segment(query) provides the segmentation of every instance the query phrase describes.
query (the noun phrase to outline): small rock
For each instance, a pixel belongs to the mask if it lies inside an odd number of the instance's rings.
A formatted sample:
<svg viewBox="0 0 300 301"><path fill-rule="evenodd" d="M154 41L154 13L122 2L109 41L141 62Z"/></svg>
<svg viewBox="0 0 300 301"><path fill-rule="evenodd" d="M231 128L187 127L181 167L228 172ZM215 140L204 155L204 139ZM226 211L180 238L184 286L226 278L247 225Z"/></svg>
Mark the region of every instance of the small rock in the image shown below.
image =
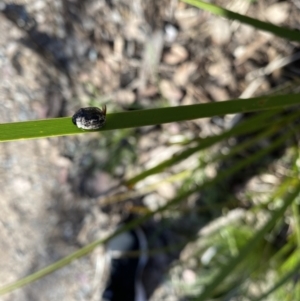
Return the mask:
<svg viewBox="0 0 300 301"><path fill-rule="evenodd" d="M226 100L230 98L226 90L226 89L220 87L216 85L211 84L207 84L206 86L205 84L206 90L212 97L214 101L222 101Z"/></svg>
<svg viewBox="0 0 300 301"><path fill-rule="evenodd" d="M163 60L164 62L170 65L175 65L186 60L188 56L188 52L185 47L182 46L178 44L174 44L171 48L169 52L168 52L164 55Z"/></svg>
<svg viewBox="0 0 300 301"><path fill-rule="evenodd" d="M167 200L166 200L158 194L152 193L153 194L146 195L143 200L143 204L148 208L153 211L157 210L160 207L166 204Z"/></svg>
<svg viewBox="0 0 300 301"><path fill-rule="evenodd" d="M287 19L289 14L289 10L290 4L287 2L280 2L272 5L266 9L265 14L267 20L272 23L278 25L282 24Z"/></svg>
<svg viewBox="0 0 300 301"><path fill-rule="evenodd" d="M141 97L154 97L158 92L158 87L154 85L151 85L151 84L147 86L142 89L141 88L138 92L138 96Z"/></svg>
<svg viewBox="0 0 300 301"><path fill-rule="evenodd" d="M176 195L176 189L174 185L170 183L164 183L164 184L157 187L157 193L163 198L169 200L175 197Z"/></svg>
<svg viewBox="0 0 300 301"><path fill-rule="evenodd" d="M223 45L229 42L229 41L231 37L231 32L228 19L226 20L219 18L213 19L213 22L210 23L210 32L212 40L216 45Z"/></svg>
<svg viewBox="0 0 300 301"><path fill-rule="evenodd" d="M197 25L201 22L201 15L204 13L198 10L200 9L192 8L187 8L189 9L184 8L183 9L179 9L175 11L175 18L179 25L182 29L187 30Z"/></svg>
<svg viewBox="0 0 300 301"><path fill-rule="evenodd" d="M197 69L197 65L193 62L187 62L178 67L175 73L173 78L175 83L179 86L185 86L188 82L190 77L195 73Z"/></svg>
<svg viewBox="0 0 300 301"><path fill-rule="evenodd" d="M115 101L121 105L123 105L127 106L132 104L135 100L136 96L134 92L130 90L124 89L119 89L114 96Z"/></svg>
<svg viewBox="0 0 300 301"><path fill-rule="evenodd" d="M165 79L160 82L160 88L162 96L169 100L170 101L172 105L178 105L179 101L182 97L183 96L183 92L170 81Z"/></svg>
<svg viewBox="0 0 300 301"><path fill-rule="evenodd" d="M197 275L196 274L193 270L189 269L185 269L182 274L183 279L187 285L190 285L195 283L197 279Z"/></svg>
<svg viewBox="0 0 300 301"><path fill-rule="evenodd" d="M170 24L166 24L165 29L164 27L165 31L165 38L166 42L171 43L173 43L175 40L178 34L178 30L177 29L174 25Z"/></svg>

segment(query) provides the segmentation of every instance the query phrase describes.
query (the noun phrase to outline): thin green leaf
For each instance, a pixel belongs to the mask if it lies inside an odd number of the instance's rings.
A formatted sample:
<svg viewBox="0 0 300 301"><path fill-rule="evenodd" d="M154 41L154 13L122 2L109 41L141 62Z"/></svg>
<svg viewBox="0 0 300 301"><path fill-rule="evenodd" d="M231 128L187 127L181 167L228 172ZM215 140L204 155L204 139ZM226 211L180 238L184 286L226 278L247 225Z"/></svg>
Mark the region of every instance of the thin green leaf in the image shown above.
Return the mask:
<svg viewBox="0 0 300 301"><path fill-rule="evenodd" d="M224 280L241 262L245 260L249 253L253 252L254 249L257 245L272 228L280 217L282 217L287 208L291 205L295 198L299 195L300 191L300 185L298 182L297 186L293 187L291 185L291 191L287 193L282 206L278 209L273 212L270 219L254 236L249 242L245 245L237 256L232 258L219 272L215 278L208 284L204 290L195 300L199 301L203 301L212 296L214 291L217 286L221 284Z"/></svg>
<svg viewBox="0 0 300 301"><path fill-rule="evenodd" d="M293 277L297 275L299 272L300 267L300 263L298 263L295 267L278 281L267 291L259 297L255 299L252 300L255 301L260 301L265 299L274 292L281 287ZM297 300L299 299L294 299Z"/></svg>
<svg viewBox="0 0 300 301"><path fill-rule="evenodd" d="M128 187L132 187L138 182L142 180L151 175L161 172L166 169L173 165L182 161L195 153L199 151L207 148L223 140L233 136L253 132L268 125L273 125L274 121L269 119L272 117L279 111L276 110L272 111L272 110L252 117L233 128L218 135L205 138L200 140L198 146L188 148L178 153L173 155L171 158L164 161L151 168L150 168L127 180L125 183ZM284 121L287 118L285 117L276 121L276 123ZM296 117L295 115L291 120Z"/></svg>
<svg viewBox="0 0 300 301"><path fill-rule="evenodd" d="M198 0L181 0L186 3L220 16L230 19L239 21L242 23L247 24L261 30L273 33L273 34L283 38L288 39L292 41L296 41L300 42L300 34L298 30L289 29L284 27L281 27L249 17L242 15L215 5Z"/></svg>
<svg viewBox="0 0 300 301"><path fill-rule="evenodd" d="M300 251L300 217L299 204L295 203L294 203L292 207L293 216L294 222L295 232L297 244L297 247Z"/></svg>
<svg viewBox="0 0 300 301"><path fill-rule="evenodd" d="M134 228L147 220L155 214L164 210L166 206L160 208L154 212L151 212L142 217L132 221L120 228L112 234L103 239L100 239L93 242L75 252L40 270L10 284L4 286L0 288L0 296L10 292L20 288L41 278L69 264L73 261L82 257L88 254L92 251L98 246L107 243L108 241L122 233Z"/></svg>
<svg viewBox="0 0 300 301"><path fill-rule="evenodd" d="M239 99L220 102L173 107L134 111L110 114L107 115L107 120L106 124L100 131L137 127L189 120L220 115L248 112L273 109L279 109L294 105L300 104L300 94L290 94L292 95L269 96L265 96L247 99ZM70 117L62 118L12 123L0 124L0 141L8 141L22 139L27 139L87 133L86 131L79 129L73 124Z"/></svg>

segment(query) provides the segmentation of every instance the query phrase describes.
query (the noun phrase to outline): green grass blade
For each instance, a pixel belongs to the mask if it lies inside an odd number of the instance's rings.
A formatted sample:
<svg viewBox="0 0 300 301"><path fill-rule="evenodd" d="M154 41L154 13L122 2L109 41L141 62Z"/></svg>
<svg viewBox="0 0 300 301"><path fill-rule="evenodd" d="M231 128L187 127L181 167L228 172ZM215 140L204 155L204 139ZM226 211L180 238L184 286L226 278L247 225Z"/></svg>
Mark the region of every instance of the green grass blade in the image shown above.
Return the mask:
<svg viewBox="0 0 300 301"><path fill-rule="evenodd" d="M173 200L172 203L175 204L179 203L183 199L185 199L191 195L195 193L199 192L204 189L211 187L233 175L237 172L259 160L268 154L272 151L282 146L283 143L293 135L293 131L288 131L285 135L278 138L271 144L267 147L262 149L248 157L238 162L233 166L222 172L218 173L218 175L214 178L206 181L200 185L193 188L183 193ZM293 185L296 184L290 180ZM296 130L300 130L298 126Z"/></svg>
<svg viewBox="0 0 300 301"><path fill-rule="evenodd" d="M212 296L214 291L217 286L221 284L228 275L247 257L249 253L254 251L254 249L258 244L264 237L274 226L278 219L282 217L287 208L291 205L295 198L299 195L300 191L300 187L299 182L296 187L291 187L292 192L289 192L286 196L283 205L277 210L273 212L270 219L255 235L242 249L238 256L234 257L224 266L222 268L214 279L209 283L205 289L195 300L199 301L203 301Z"/></svg>
<svg viewBox="0 0 300 301"><path fill-rule="evenodd" d="M167 204L163 207L159 208L155 211L151 212L140 218L134 220L128 223L117 230L112 234L107 236L106 238L97 240L80 249L50 265L32 274L14 282L10 284L4 286L0 288L0 295L3 295L13 291L33 282L59 269L64 267L69 264L73 261L82 257L88 254L92 251L98 246L107 243L108 241L122 233L134 228L147 220L155 214L160 212L164 210L169 204Z"/></svg>
<svg viewBox="0 0 300 301"><path fill-rule="evenodd" d="M290 94L292 95L269 96L265 96L247 99L239 99L220 102L173 107L134 111L118 113L108 114L106 125L100 131L137 127L189 120L220 115L248 112L274 109L278 109L294 105L300 104L300 94ZM32 121L0 124L0 141L6 141L37 138L78 134L88 132L77 128L72 122L70 117L65 118L60 118Z"/></svg>
<svg viewBox="0 0 300 301"><path fill-rule="evenodd" d="M270 23L265 22L249 17L245 16L223 8L215 5L198 0L181 0L186 3L194 6L201 9L208 11L212 13L229 19L236 20L240 21L240 22L254 27L261 30L273 33L273 34L283 38L288 39L292 41L296 41L300 42L300 35L299 31L277 26Z"/></svg>
<svg viewBox="0 0 300 301"><path fill-rule="evenodd" d="M295 203L294 203L292 207L292 210L293 214L292 214L294 221L295 232L297 244L298 249L300 250L300 226L299 205Z"/></svg>
<svg viewBox="0 0 300 301"><path fill-rule="evenodd" d="M266 300L266 298L274 292L281 287L292 278L296 276L299 272L300 267L300 263L298 263L295 267L294 269L293 269L284 276L279 280L267 291L264 294L259 297L255 299L253 299L253 301L257 301Z"/></svg>
<svg viewBox="0 0 300 301"><path fill-rule="evenodd" d="M127 180L125 183L128 187L132 187L138 182L142 180L151 175L161 172L166 169L175 164L180 162L195 153L199 151L209 147L223 140L233 136L253 132L266 126L274 124L274 120L269 120L279 111L275 110L271 110L252 117L233 128L218 135L210 137L205 138L200 140L198 146L188 148L174 155L170 158L160 163L153 167L146 170ZM279 119L278 122L282 122L282 119Z"/></svg>

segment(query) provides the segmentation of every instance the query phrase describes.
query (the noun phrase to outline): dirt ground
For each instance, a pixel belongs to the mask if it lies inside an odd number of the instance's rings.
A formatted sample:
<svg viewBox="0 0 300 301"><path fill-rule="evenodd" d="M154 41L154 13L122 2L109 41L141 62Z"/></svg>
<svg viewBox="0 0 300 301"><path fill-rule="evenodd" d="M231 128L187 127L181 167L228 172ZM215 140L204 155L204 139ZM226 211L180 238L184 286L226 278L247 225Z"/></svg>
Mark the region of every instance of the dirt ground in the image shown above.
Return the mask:
<svg viewBox="0 0 300 301"><path fill-rule="evenodd" d="M173 106L224 100L240 96L249 97L266 92L298 74L299 70L296 64L289 69L276 69L257 80L257 70L280 58L292 55L297 50L296 45L237 23L226 20L188 6L176 0L151 1L57 0L52 1L29 0L15 2L7 7L0 0L0 122L4 123L52 117L70 116L80 107L106 103L109 112L141 108L157 107L166 104ZM161 126L160 130L152 127L122 133L121 138L112 135L107 142L98 141L98 136L92 135L21 141L0 144L0 286L8 284L62 258L86 244L111 232L123 216L126 207L108 208L99 206L97 199L118 184L121 178L137 172L141 166L150 165L169 156L177 150L176 146L166 147L171 137L204 137L230 127L236 120L231 117ZM2 297L4 301L63 300L99 300L105 281L103 249L99 248L90 255L83 258L33 284ZM241 0L225 1L216 1L232 10L250 15L278 24L300 29L300 1L259 1L255 4ZM138 200L152 208L176 194L175 185L167 185L156 193ZM153 300L177 300L176 293L155 283L148 290ZM154 263L167 270L171 258L163 254ZM162 239L172 242L171 233L164 233Z"/></svg>

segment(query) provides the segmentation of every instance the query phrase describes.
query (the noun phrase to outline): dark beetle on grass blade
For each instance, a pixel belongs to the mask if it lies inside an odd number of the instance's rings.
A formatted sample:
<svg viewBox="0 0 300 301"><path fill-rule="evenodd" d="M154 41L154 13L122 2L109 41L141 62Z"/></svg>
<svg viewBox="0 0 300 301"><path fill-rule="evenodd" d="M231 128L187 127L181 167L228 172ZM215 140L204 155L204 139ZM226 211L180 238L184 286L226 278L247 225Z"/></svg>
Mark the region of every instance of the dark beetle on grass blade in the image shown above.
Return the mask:
<svg viewBox="0 0 300 301"><path fill-rule="evenodd" d="M101 109L97 107L92 107L82 108L77 111L73 116L72 118L72 122L79 128L86 130L95 130L100 128L103 127L106 121L106 106L104 105Z"/></svg>

